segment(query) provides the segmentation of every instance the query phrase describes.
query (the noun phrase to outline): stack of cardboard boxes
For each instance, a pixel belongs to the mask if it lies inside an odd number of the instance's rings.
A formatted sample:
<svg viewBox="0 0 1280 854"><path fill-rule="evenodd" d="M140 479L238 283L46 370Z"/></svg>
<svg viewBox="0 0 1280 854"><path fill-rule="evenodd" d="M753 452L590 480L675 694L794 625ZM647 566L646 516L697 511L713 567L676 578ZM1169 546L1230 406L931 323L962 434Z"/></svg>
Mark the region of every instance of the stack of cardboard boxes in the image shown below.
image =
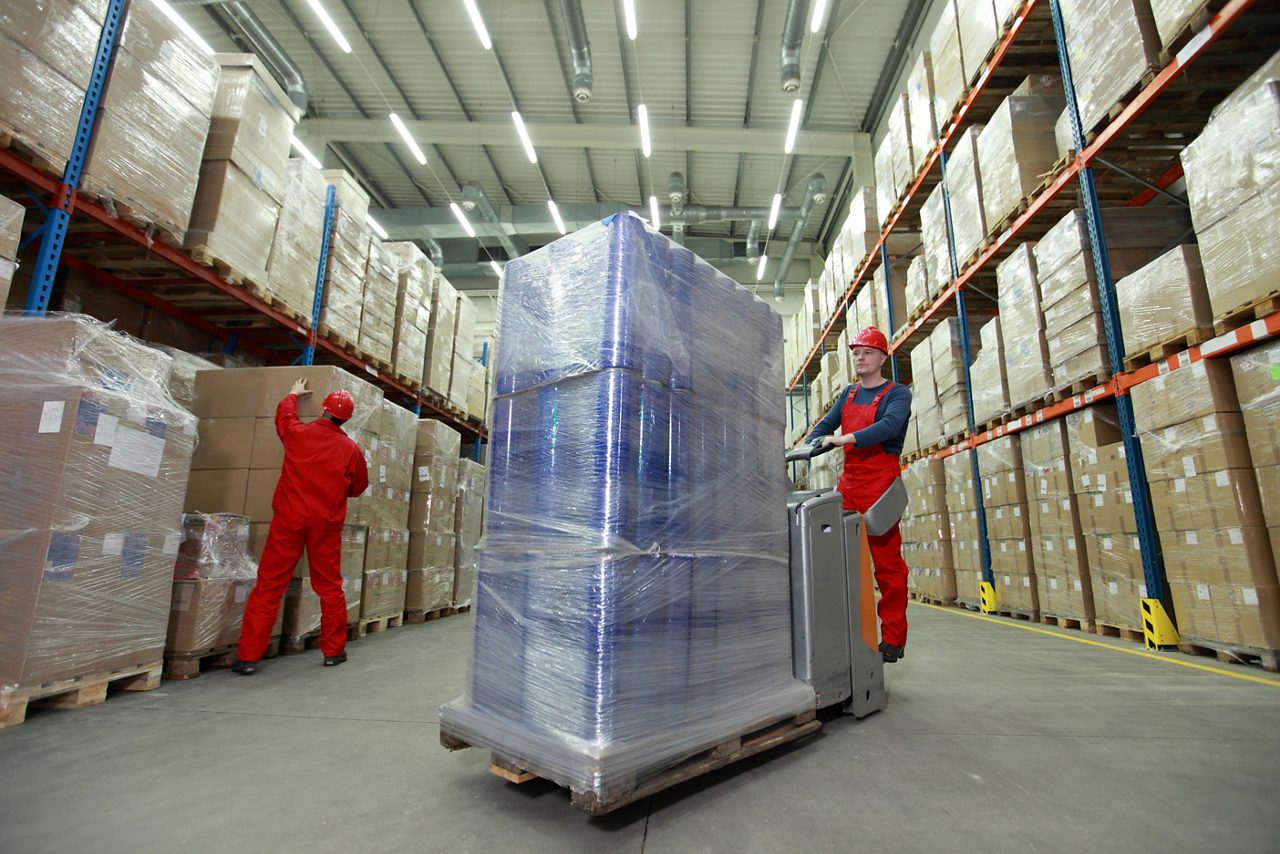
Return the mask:
<svg viewBox="0 0 1280 854"><path fill-rule="evenodd" d="M469 607L473 598L478 564L478 545L482 534L487 482L485 465L468 459L459 459L455 511L455 554L452 598L453 608Z"/></svg>
<svg viewBox="0 0 1280 854"><path fill-rule="evenodd" d="M282 636L284 651L299 652L305 647L306 639L318 633L321 625L321 603L311 580L309 564L304 554L287 589L280 617L282 625L276 629ZM363 573L368 529L363 525L343 525L340 557L342 577L342 586L347 607L346 623L349 627L356 625L359 619L363 594ZM255 543L260 553L262 543Z"/></svg>
<svg viewBox="0 0 1280 854"><path fill-rule="evenodd" d="M424 370L424 387L448 400L453 369L454 343L457 321L458 295L456 290L437 269L435 277L427 345L427 355Z"/></svg>
<svg viewBox="0 0 1280 854"><path fill-rule="evenodd" d="M1035 257L1033 253L1034 244L1023 243L997 267L998 299L1010 406L1017 408L1036 400L1048 392L1052 383L1048 346L1046 341Z"/></svg>
<svg viewBox="0 0 1280 854"><path fill-rule="evenodd" d="M1001 317L997 316L986 322L979 331L981 347L970 368L975 425L980 429L989 422L1000 420L1009 412L1010 405L1005 357L1002 335Z"/></svg>
<svg viewBox="0 0 1280 854"><path fill-rule="evenodd" d="M953 602L956 596L956 578L952 557L949 511L946 501L946 478L942 462L935 459L920 459L907 466L903 473L904 483L911 498L900 525L903 542L903 556L909 569L908 589L919 595L940 602Z"/></svg>
<svg viewBox="0 0 1280 854"><path fill-rule="evenodd" d="M363 593L360 618L363 623L400 615L404 610L409 544L408 526L413 458L418 421L414 413L389 401L382 401L376 437L373 442L370 487L353 520L368 526L368 539L363 570Z"/></svg>
<svg viewBox="0 0 1280 854"><path fill-rule="evenodd" d="M923 166L939 137L938 121L934 113L935 93L932 57L928 50L923 50L917 56L907 83L907 114L910 118L911 145L917 169Z"/></svg>
<svg viewBox="0 0 1280 854"><path fill-rule="evenodd" d="M930 338L925 338L911 350L910 357L912 372L912 384L913 404L912 421L916 423L920 451L925 451L940 444L943 436L943 430L940 407L936 405L937 397L936 381L933 374L934 364Z"/></svg>
<svg viewBox="0 0 1280 854"><path fill-rule="evenodd" d="M52 318L0 317L0 403L5 413L0 458L7 484L0 496L0 619L5 641L0 644L0 720L11 701L22 703L25 690L56 681L160 663L165 644L175 561L181 539L181 511L195 437L195 418L172 400L165 387L170 358L83 316Z"/></svg>
<svg viewBox="0 0 1280 854"><path fill-rule="evenodd" d="M921 209L921 235L923 247L924 266L923 275L927 300L931 300L952 281L952 267L945 204L945 189L940 183L927 197Z"/></svg>
<svg viewBox="0 0 1280 854"><path fill-rule="evenodd" d="M954 111L960 104L968 88L961 51L960 36L956 20L956 8L954 0L947 0L942 6L939 18L931 35L929 50L932 65L934 92L933 114L941 132L949 122Z"/></svg>
<svg viewBox="0 0 1280 854"><path fill-rule="evenodd" d="M287 162L283 198L269 257L267 292L285 304L310 324L323 234L325 197L327 184L320 171L303 159L295 157Z"/></svg>
<svg viewBox="0 0 1280 854"><path fill-rule="evenodd" d="M448 397L451 403L460 409L466 409L477 374L483 375L483 367L476 362L473 355L476 317L476 307L469 297L461 293L456 293L454 316L454 331L451 372Z"/></svg>
<svg viewBox="0 0 1280 854"><path fill-rule="evenodd" d="M964 579L963 587L967 592L973 585L973 579L981 578L983 566L978 522L977 499L975 492L972 467L973 451L964 451L947 456L943 461L946 490L946 503L951 532L951 545L957 590L962 586L960 579Z"/></svg>
<svg viewBox="0 0 1280 854"><path fill-rule="evenodd" d="M1280 445L1275 441L1280 432L1280 342L1272 342L1232 357L1231 364L1259 489L1263 521L1267 527L1274 561L1280 561ZM1278 597L1271 585L1280 585L1280 581L1266 578L1265 574L1257 581L1258 599L1269 609L1262 617L1263 622L1274 618L1280 609L1276 604Z"/></svg>
<svg viewBox="0 0 1280 854"><path fill-rule="evenodd" d="M12 282L18 266L17 253L22 235L22 227L26 208L7 198L0 195L0 313L4 310Z"/></svg>
<svg viewBox="0 0 1280 854"><path fill-rule="evenodd" d="M1193 343L1210 338L1213 317L1203 275L1198 247L1192 244L1175 247L1131 274L1116 281L1117 299L1127 357L1132 357L1170 342L1182 342L1190 335Z"/></svg>
<svg viewBox="0 0 1280 854"><path fill-rule="evenodd" d="M1025 471L1035 576L1023 583L1024 589L1011 591L1011 595L1021 595L1017 607L1071 619L1092 620L1092 594L1084 544L1064 421L1060 419L1039 425L1022 433L1021 446ZM1002 602L1009 601L1002 587L999 594Z"/></svg>
<svg viewBox="0 0 1280 854"><path fill-rule="evenodd" d="M951 317L943 319L929 336L929 341L935 397L923 401L937 410L943 436L950 437L966 432L968 425L966 367L961 339L961 323L958 317ZM978 318L970 318L970 349L975 351L979 343Z"/></svg>
<svg viewBox="0 0 1280 854"><path fill-rule="evenodd" d="M365 289L364 285L372 236L366 222L369 199L352 176L341 170L328 170L321 173L326 182L335 186L337 205L326 273L324 301L320 322L320 333L338 336L354 347L359 343Z"/></svg>
<svg viewBox="0 0 1280 854"><path fill-rule="evenodd" d="M371 238L364 280L365 284L360 320L359 349L389 369L392 363L393 357L399 285L399 273L397 256L391 252L377 238Z"/></svg>
<svg viewBox="0 0 1280 854"><path fill-rule="evenodd" d="M978 446L977 450L993 578L997 590L1017 588L1015 601L1026 601L1022 579L1035 577L1035 569L1028 506L1027 483L1024 474L1021 439L1020 435L1006 435ZM959 578L959 601L971 606L980 604L979 579Z"/></svg>
<svg viewBox="0 0 1280 854"><path fill-rule="evenodd" d="M285 198L290 143L298 112L256 56L245 54L218 54L221 69L190 227L184 245L199 258L215 259L243 279L264 287L269 280L267 269L271 253L271 240L277 229L280 207Z"/></svg>
<svg viewBox="0 0 1280 854"><path fill-rule="evenodd" d="M417 246L409 241L383 244L385 248L395 256L397 267L397 287L395 333L392 362L394 372L418 386L422 385L435 276L435 266Z"/></svg>
<svg viewBox="0 0 1280 854"><path fill-rule="evenodd" d="M1021 89L1028 94L1014 94L1004 100L978 136L977 145L983 212L988 228L995 231L1007 217L1017 212L1023 200L1034 192L1058 158L1054 134L1055 121L1063 108L1061 86L1045 88L1037 84L1041 78L1028 78Z"/></svg>
<svg viewBox="0 0 1280 854"><path fill-rule="evenodd" d="M461 437L457 432L442 422L422 419L417 425L409 524L408 593L404 609L411 615L424 615L428 612L451 606L454 599L456 552L456 520Z"/></svg>
<svg viewBox="0 0 1280 854"><path fill-rule="evenodd" d="M945 185L950 207L956 262L961 271L978 251L987 233L987 223L983 198L983 187L979 172L980 166L977 147L977 142L985 126L976 124L970 126L960 138L947 164Z"/></svg>
<svg viewBox="0 0 1280 854"><path fill-rule="evenodd" d="M1200 361L1134 387L1131 392L1171 597L1183 640L1280 650L1280 596L1277 592L1276 571L1246 427L1229 361ZM1259 448L1265 460L1275 443L1271 433ZM1253 399L1255 383L1245 380Z"/></svg>
<svg viewBox="0 0 1280 854"><path fill-rule="evenodd" d="M1149 0L1064 0L1060 3L1067 50L1074 80L1075 92L1083 130L1087 133L1103 122L1112 106L1138 85L1148 71L1159 67L1160 44Z"/></svg>

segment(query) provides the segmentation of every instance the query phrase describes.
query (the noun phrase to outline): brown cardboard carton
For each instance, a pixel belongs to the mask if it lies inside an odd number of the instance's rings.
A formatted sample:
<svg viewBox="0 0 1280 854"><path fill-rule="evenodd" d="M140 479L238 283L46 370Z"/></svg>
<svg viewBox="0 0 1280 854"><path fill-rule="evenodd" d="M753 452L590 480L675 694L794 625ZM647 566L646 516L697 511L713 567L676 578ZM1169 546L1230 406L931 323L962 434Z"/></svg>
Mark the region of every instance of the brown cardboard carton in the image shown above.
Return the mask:
<svg viewBox="0 0 1280 854"><path fill-rule="evenodd" d="M249 470L243 514L249 517L255 522L270 522L274 515L272 506L275 490L280 477L280 471L275 469Z"/></svg>
<svg viewBox="0 0 1280 854"><path fill-rule="evenodd" d="M984 218L993 227L1018 209L1023 199L1031 195L1041 183L1042 176L1051 170L1058 157L1054 135L1054 124L1064 104L1060 92L1056 97L1011 95L1002 102L978 138L977 147L981 179Z"/></svg>
<svg viewBox="0 0 1280 854"><path fill-rule="evenodd" d="M192 470L223 469L248 469L252 458L254 427L254 419L250 417L201 419L198 426L198 440L192 460Z"/></svg>
<svg viewBox="0 0 1280 854"><path fill-rule="evenodd" d="M1254 464L1259 468L1280 465L1280 444L1275 441L1276 434L1280 434L1280 342L1268 342L1233 356L1230 361L1239 403L1244 416L1246 431L1249 436Z"/></svg>
<svg viewBox="0 0 1280 854"><path fill-rule="evenodd" d="M267 265L279 214L279 202L268 193L255 185L254 180L230 160L205 161L200 169L199 181L185 241L186 248L227 265L239 276L253 283L265 285L268 280Z"/></svg>
<svg viewBox="0 0 1280 854"><path fill-rule="evenodd" d="M345 390L352 395L355 405L354 416L343 427L350 435L354 429L369 428L381 421L372 419L381 412L382 393L377 387L340 368L325 366L307 367L279 367L257 369L261 375L261 391L256 403L256 415L263 418L273 418L280 400L288 394L294 382L299 379L307 380L311 394L300 397L298 403L299 418L305 422L321 417L324 397L332 391Z"/></svg>
<svg viewBox="0 0 1280 854"><path fill-rule="evenodd" d="M184 512L246 514L245 509L249 478L249 471L245 469L212 469L192 471L188 480Z"/></svg>
<svg viewBox="0 0 1280 854"><path fill-rule="evenodd" d="M1190 331L1212 327L1213 315L1204 278L1198 247L1194 243L1176 247L1135 272L1116 281L1119 311L1127 354L1132 355L1174 339Z"/></svg>
<svg viewBox="0 0 1280 854"><path fill-rule="evenodd" d="M258 413L258 403L261 393L262 375L259 369L246 368L203 371L196 373L194 384L194 398L193 413L201 419L255 417Z"/></svg>
<svg viewBox="0 0 1280 854"><path fill-rule="evenodd" d="M1241 411L1229 362L1221 360L1201 360L1190 365L1164 374L1133 387L1131 393L1138 429L1147 431L1184 423L1216 413L1231 413Z"/></svg>
<svg viewBox="0 0 1280 854"><path fill-rule="evenodd" d="M221 67L204 157L205 161L230 160L278 203L284 202L285 175L297 110L259 59L251 54L216 54L215 58Z"/></svg>
<svg viewBox="0 0 1280 854"><path fill-rule="evenodd" d="M198 653L238 643L245 604L254 585L252 580L225 578L174 581L166 647L167 654L180 654Z"/></svg>
<svg viewBox="0 0 1280 854"><path fill-rule="evenodd" d="M357 179L345 170L338 169L322 170L322 175L328 183L335 186L337 200L342 210L352 218L362 222L368 214L369 197L361 188Z"/></svg>
<svg viewBox="0 0 1280 854"><path fill-rule="evenodd" d="M1221 220L1198 231L1198 236L1205 280L1214 317L1220 317L1280 289L1280 263L1274 251L1270 228L1280 210L1280 189L1271 188L1245 201Z"/></svg>
<svg viewBox="0 0 1280 854"><path fill-rule="evenodd" d="M255 418L253 422L253 429L249 447L251 468L262 470L279 470L284 464L284 447L276 431L274 418Z"/></svg>
<svg viewBox="0 0 1280 854"><path fill-rule="evenodd" d="M443 608L450 607L453 597L454 570L449 567L429 567L408 569L405 608L406 613L425 613Z"/></svg>
<svg viewBox="0 0 1280 854"><path fill-rule="evenodd" d="M962 265L976 252L987 232L988 225L985 219L979 161L977 151L977 141L985 126L973 124L961 137L949 160L945 183L951 206L955 251L958 262Z"/></svg>

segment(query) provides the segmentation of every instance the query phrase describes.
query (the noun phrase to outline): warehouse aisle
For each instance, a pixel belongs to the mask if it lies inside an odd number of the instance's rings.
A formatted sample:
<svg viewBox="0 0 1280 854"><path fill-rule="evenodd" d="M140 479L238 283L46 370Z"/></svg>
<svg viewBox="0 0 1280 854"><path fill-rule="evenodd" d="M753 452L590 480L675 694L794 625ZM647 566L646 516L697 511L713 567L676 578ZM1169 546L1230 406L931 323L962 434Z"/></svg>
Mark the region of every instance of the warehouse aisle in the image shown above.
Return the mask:
<svg viewBox="0 0 1280 854"><path fill-rule="evenodd" d="M106 704L76 712L34 712L26 723L0 734L0 764L6 780L0 802L0 851L352 851L408 847L423 851L797 851L1081 850L1258 851L1277 847L1274 794L1280 773L1280 681L1258 671L1179 656L1192 669L1051 636L1082 636L1068 630L1030 631L914 604L910 658L893 668L890 710L861 723L839 720L810 742L777 751L595 822L571 809L562 792L540 781L516 788L489 776L481 751L446 752L436 744L436 707L456 694L463 678L470 617L404 627L354 643L350 664L324 671L317 652L271 662L252 680L217 672L144 694L113 696Z"/></svg>

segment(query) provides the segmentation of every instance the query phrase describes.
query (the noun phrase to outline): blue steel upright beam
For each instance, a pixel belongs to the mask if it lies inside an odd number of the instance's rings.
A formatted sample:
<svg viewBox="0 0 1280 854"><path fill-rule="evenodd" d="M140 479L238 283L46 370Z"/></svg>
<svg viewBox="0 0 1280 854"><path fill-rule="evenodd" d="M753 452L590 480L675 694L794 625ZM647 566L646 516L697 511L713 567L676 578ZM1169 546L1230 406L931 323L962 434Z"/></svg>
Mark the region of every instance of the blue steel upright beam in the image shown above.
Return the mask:
<svg viewBox="0 0 1280 854"><path fill-rule="evenodd" d="M1174 613L1163 576L1163 570L1141 445L1138 439L1131 398L1124 391L1115 397L1126 456L1146 589L1146 598L1159 599L1169 614ZM1111 373L1118 374L1124 371L1122 356L1124 352L1117 297L1102 229L1102 218L1095 180L1091 168L1086 166L1079 171L1080 196L1085 215L1094 263ZM1064 24L1059 0L1049 0L1065 95L1076 151L1084 151L1086 146L1065 39Z"/></svg>
<svg viewBox="0 0 1280 854"><path fill-rule="evenodd" d="M317 270L310 331L307 345L303 349L300 361L302 365L314 365L315 347L318 334L318 327L324 298L327 269L330 253L334 221L336 213L336 187L330 183L326 189L324 222L321 241L320 258Z"/></svg>
<svg viewBox="0 0 1280 854"><path fill-rule="evenodd" d="M975 501L983 579L994 586L994 577L979 464L976 449L969 450L972 476L974 484ZM962 289L956 292L955 297L959 319L965 382L965 401L967 426L971 435L976 432L972 392L971 363L971 346L965 296ZM949 196L946 186L946 169L947 157L944 150L939 156L939 166L941 171L945 226L947 231L949 263L953 281L960 273L955 249L952 217Z"/></svg>
<svg viewBox="0 0 1280 854"><path fill-rule="evenodd" d="M893 310L892 291L890 283L890 273L889 258L886 245L882 242L880 248L881 263L884 276L884 295L886 306L886 316L888 329L884 330L886 337L892 339L895 327ZM893 381L897 382L899 378L898 360L895 354L890 354L890 362Z"/></svg>
<svg viewBox="0 0 1280 854"><path fill-rule="evenodd" d="M117 48L129 0L110 0L98 42L94 63L82 106L70 155L62 177L62 185L48 213L24 308L30 314L43 315L47 310L75 202L75 196L82 178L114 55Z"/></svg>

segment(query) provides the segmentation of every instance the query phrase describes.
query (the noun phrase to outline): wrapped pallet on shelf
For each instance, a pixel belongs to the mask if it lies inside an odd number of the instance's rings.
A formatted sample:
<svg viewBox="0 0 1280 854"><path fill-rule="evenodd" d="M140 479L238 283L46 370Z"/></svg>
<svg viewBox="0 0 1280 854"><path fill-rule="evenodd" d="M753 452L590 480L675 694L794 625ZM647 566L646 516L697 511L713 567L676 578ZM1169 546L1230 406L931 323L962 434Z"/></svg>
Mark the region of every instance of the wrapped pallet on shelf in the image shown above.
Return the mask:
<svg viewBox="0 0 1280 854"><path fill-rule="evenodd" d="M158 680L169 618L175 560L181 540L182 505L195 439L195 417L173 401L166 387L170 358L85 316L68 315L44 317L0 316L0 394L6 414L0 457L7 483L0 499L0 626L0 723L21 721L28 699L99 681L104 693L108 680L153 669Z"/></svg>
<svg viewBox="0 0 1280 854"><path fill-rule="evenodd" d="M961 336L962 325L958 317L949 317L943 319L929 336L936 405L944 437L952 438L966 431L968 425L967 414L967 375ZM978 331L981 318L970 318L968 331L972 352L980 352Z"/></svg>
<svg viewBox="0 0 1280 854"><path fill-rule="evenodd" d="M1200 136L1183 151L1182 159L1192 220L1195 226L1211 310L1216 320L1226 321L1243 308L1242 319L1255 319L1249 308L1262 305L1263 312L1280 308L1280 260L1275 250L1274 228L1280 203L1280 82L1249 80L1220 105Z"/></svg>
<svg viewBox="0 0 1280 854"><path fill-rule="evenodd" d="M425 387L443 398L448 398L453 366L453 345L456 328L457 304L457 292L447 279L437 270L434 281L434 289L424 369Z"/></svg>
<svg viewBox="0 0 1280 854"><path fill-rule="evenodd" d="M1107 116L1112 107L1130 95L1148 73L1159 67L1160 43L1149 0L1061 0L1060 5L1065 33L1066 48L1070 62L1082 127L1086 133L1096 128Z"/></svg>
<svg viewBox="0 0 1280 854"><path fill-rule="evenodd" d="M370 198L360 185L355 176L343 169L321 170L321 175L327 183L334 185L337 204L354 219L363 223L369 213Z"/></svg>
<svg viewBox="0 0 1280 854"><path fill-rule="evenodd" d="M218 62L204 51L153 3L130 4L121 33L82 182L82 193L102 199L109 209L138 224L154 227L181 246L189 225L201 169L201 162L213 112L219 71Z"/></svg>
<svg viewBox="0 0 1280 854"><path fill-rule="evenodd" d="M411 490L418 421L415 413L384 399L380 405L377 440L373 447L369 491L359 521L366 523L369 529L364 565L360 618L362 624L381 621L402 615L405 609L409 547L408 525L411 512Z"/></svg>
<svg viewBox="0 0 1280 854"><path fill-rule="evenodd" d="M874 290L873 312L871 325L883 331L890 338L894 332L905 320L907 264L895 264L891 261L888 266L881 264L874 272L868 287ZM886 295L886 276L888 276L888 294ZM890 313L890 305L892 309L892 317Z"/></svg>
<svg viewBox="0 0 1280 854"><path fill-rule="evenodd" d="M1131 392L1168 584L1182 643L1215 648L1238 646L1271 653L1280 650L1280 591L1248 435L1229 360L1203 360L1132 387ZM1258 449L1264 454L1275 446L1273 439Z"/></svg>
<svg viewBox="0 0 1280 854"><path fill-rule="evenodd" d="M477 548L481 539L483 510L487 483L487 473L484 465L468 459L460 459L458 465L457 492L455 512L455 570L452 597L452 607L461 608L470 606L474 593L477 565Z"/></svg>
<svg viewBox="0 0 1280 854"><path fill-rule="evenodd" d="M165 345L157 345L158 349L170 356L173 361L167 385L170 393L176 402L189 411L193 411L195 396L195 377L198 372L210 370L220 370L221 366L200 355L190 353Z"/></svg>
<svg viewBox="0 0 1280 854"><path fill-rule="evenodd" d="M896 200L902 199L915 176L918 162L921 158L912 148L912 118L909 112L909 98L907 94L901 94L894 99L892 109L889 115L888 134L892 159L892 169L893 185Z"/></svg>
<svg viewBox="0 0 1280 854"><path fill-rule="evenodd" d="M960 138L947 164L945 186L950 205L952 229L956 259L962 270L967 262L979 252L987 232L987 223L984 212L982 189L977 151L977 141L985 126L976 124L970 126ZM948 266L947 280L951 279Z"/></svg>
<svg viewBox="0 0 1280 854"><path fill-rule="evenodd" d="M924 277L927 289L926 293L929 299L936 297L952 280L949 231L946 216L946 199L944 187L940 183L928 196L921 209L921 233L925 262Z"/></svg>
<svg viewBox="0 0 1280 854"><path fill-rule="evenodd" d="M359 345L362 314L365 295L365 285L372 234L363 220L358 220L345 208L340 207L336 210L327 269L319 332L336 338L346 346L354 349Z"/></svg>
<svg viewBox="0 0 1280 854"><path fill-rule="evenodd" d="M887 131L875 151L874 157L876 208L876 221L879 226L878 231L883 228L898 205L898 197L894 169L893 135Z"/></svg>
<svg viewBox="0 0 1280 854"><path fill-rule="evenodd" d="M981 346L970 368L975 425L981 430L984 426L1004 419L1010 408L1007 373L1003 340L1001 317L995 317L986 322L980 329L979 336Z"/></svg>
<svg viewBox="0 0 1280 854"><path fill-rule="evenodd" d="M417 423L409 521L409 542L408 587L405 609L411 620L420 619L428 613L451 606L454 596L456 541L456 502L459 474L461 437L455 430L440 421L422 420Z"/></svg>
<svg viewBox="0 0 1280 854"><path fill-rule="evenodd" d="M435 265L412 241L385 243L384 248L392 254L396 262L397 284L395 330L392 358L392 366L395 373L409 380L411 387L420 387L423 382L423 369L425 362L427 338L430 326L431 302L435 276Z"/></svg>
<svg viewBox="0 0 1280 854"><path fill-rule="evenodd" d="M1212 337L1213 316L1204 279L1198 247L1192 243L1176 247L1127 276L1117 280L1115 284L1127 359L1149 354L1154 358L1184 349L1186 345L1200 343Z"/></svg>
<svg viewBox="0 0 1280 854"><path fill-rule="evenodd" d="M1236 388L1259 488L1263 518L1267 526L1274 559L1280 560L1280 450L1275 437L1280 434L1280 342L1272 341L1232 357L1231 362Z"/></svg>
<svg viewBox="0 0 1280 854"><path fill-rule="evenodd" d="M903 477L909 498L900 526L903 543L903 557L909 569L908 589L919 597L946 604L956 601L958 578L954 567L949 512L947 503L945 470L941 460L923 458L910 463L904 470ZM974 587L976 602L976 581Z"/></svg>
<svg viewBox="0 0 1280 854"><path fill-rule="evenodd" d="M982 202L985 221L990 232L1001 230L1006 220L1017 214L1053 167L1058 158L1054 136L1054 124L1063 107L1060 91L1058 95L1011 95L1002 102L979 135L977 149L982 187Z"/></svg>
<svg viewBox="0 0 1280 854"><path fill-rule="evenodd" d="M1028 500L1028 490L1022 453L1022 437L1018 434L1009 434L979 445L976 450L981 474L981 485L994 587L999 591L1014 587L1013 580L1035 576L1036 570ZM960 602L976 609L980 602L978 579L959 578Z"/></svg>
<svg viewBox="0 0 1280 854"><path fill-rule="evenodd" d="M930 303L928 272L928 263L925 255L919 255L912 258L907 269L905 295L905 316L900 320L906 320L914 316Z"/></svg>
<svg viewBox="0 0 1280 854"><path fill-rule="evenodd" d="M7 197L0 196L0 312L4 311L13 279L18 267L17 255L22 236L22 229L25 216L25 208Z"/></svg>
<svg viewBox="0 0 1280 854"><path fill-rule="evenodd" d="M371 357L374 362L390 368L393 354L399 284L398 263L395 255L386 249L384 244L375 237L370 240L364 279L364 291L360 316L359 349Z"/></svg>
<svg viewBox="0 0 1280 854"><path fill-rule="evenodd" d="M450 378L448 398L456 407L465 410L473 376L473 368L478 367L473 356L476 318L476 307L470 297L459 291L456 295L453 347L453 373Z"/></svg>
<svg viewBox="0 0 1280 854"><path fill-rule="evenodd" d="M911 126L910 141L916 167L922 166L939 139L938 123L934 114L935 96L932 58L928 50L923 50L916 56L907 85L907 114L910 118Z"/></svg>
<svg viewBox="0 0 1280 854"><path fill-rule="evenodd" d="M325 214L326 183L318 170L302 158L293 158L287 161L283 198L267 265L267 293L278 300L299 316L306 318L309 326L313 307Z"/></svg>
<svg viewBox="0 0 1280 854"><path fill-rule="evenodd" d="M855 193L850 204L850 212L841 231L842 241L844 239L847 262L842 282L845 287L853 280L857 269L876 246L879 236L877 209L877 197L875 188L863 186Z"/></svg>
<svg viewBox="0 0 1280 854"><path fill-rule="evenodd" d="M1049 392L1053 379L1050 366L1033 243L1023 243L997 267L998 298L1010 405L1015 409L1040 399Z"/></svg>
<svg viewBox="0 0 1280 854"><path fill-rule="evenodd" d="M955 0L945 0L931 36L929 46L934 82L934 115L940 133L944 132L954 112L961 102L968 89L968 79L965 73Z"/></svg>
<svg viewBox="0 0 1280 854"><path fill-rule="evenodd" d="M991 0L956 0L956 16L962 55L964 78L967 83L973 83L996 45L1001 29L1001 22L997 20L995 8Z"/></svg>
<svg viewBox="0 0 1280 854"><path fill-rule="evenodd" d="M919 446L921 451L927 451L940 445L943 440L942 410L938 402L939 398L935 382L934 367L930 338L925 338L910 351L910 360L912 371L913 420L917 425Z"/></svg>
<svg viewBox="0 0 1280 854"><path fill-rule="evenodd" d="M1103 625L1140 633L1142 624L1139 602L1147 593L1127 461L1116 407L1113 402L1102 402L1065 416L1073 488L1078 504L1096 620Z"/></svg>
<svg viewBox="0 0 1280 854"><path fill-rule="evenodd" d="M957 592L963 579L966 592L976 587L976 580L981 580L983 567L978 522L977 502L972 469L972 449L949 455L942 460L943 464L946 493L947 516L950 527L952 555Z"/></svg>
<svg viewBox="0 0 1280 854"><path fill-rule="evenodd" d="M794 678L792 669L785 490L775 459L783 428L781 321L768 305L631 214L620 214L509 262L499 300L499 351L488 505L475 598L475 639L465 694L441 709L440 728L446 743L480 746L573 790L579 803L614 807L619 793L717 744L814 709L813 689ZM693 443L638 440L654 426L696 438ZM692 446L719 436L715 453L691 453Z"/></svg>

